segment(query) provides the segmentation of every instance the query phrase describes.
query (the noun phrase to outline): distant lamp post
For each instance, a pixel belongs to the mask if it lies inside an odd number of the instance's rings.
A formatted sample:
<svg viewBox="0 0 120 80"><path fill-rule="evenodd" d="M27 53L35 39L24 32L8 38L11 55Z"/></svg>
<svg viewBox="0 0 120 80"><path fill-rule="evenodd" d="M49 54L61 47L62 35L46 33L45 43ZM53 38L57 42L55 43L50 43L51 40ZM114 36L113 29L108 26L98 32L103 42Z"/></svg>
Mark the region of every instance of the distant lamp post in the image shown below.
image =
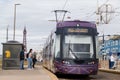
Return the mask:
<svg viewBox="0 0 120 80"><path fill-rule="evenodd" d="M6 31L6 43L8 40L8 29L9 25L8 24Z"/></svg>
<svg viewBox="0 0 120 80"><path fill-rule="evenodd" d="M104 45L105 38L104 40L105 36L112 36L110 35L104 35L103 33L102 37L103 39L102 40Z"/></svg>
<svg viewBox="0 0 120 80"><path fill-rule="evenodd" d="M102 37L102 53L105 53L105 49L104 51L105 45L105 38L106 36L110 37L112 35L104 35L104 34L100 36L97 37Z"/></svg>
<svg viewBox="0 0 120 80"><path fill-rule="evenodd" d="M14 4L14 28L13 32L14 30L13 36L13 40L15 40L15 32L16 20L16 6L21 4Z"/></svg>
<svg viewBox="0 0 120 80"><path fill-rule="evenodd" d="M112 36L110 35L104 35L103 33L102 38L102 55L106 55L107 54L105 50L105 37L108 36Z"/></svg>

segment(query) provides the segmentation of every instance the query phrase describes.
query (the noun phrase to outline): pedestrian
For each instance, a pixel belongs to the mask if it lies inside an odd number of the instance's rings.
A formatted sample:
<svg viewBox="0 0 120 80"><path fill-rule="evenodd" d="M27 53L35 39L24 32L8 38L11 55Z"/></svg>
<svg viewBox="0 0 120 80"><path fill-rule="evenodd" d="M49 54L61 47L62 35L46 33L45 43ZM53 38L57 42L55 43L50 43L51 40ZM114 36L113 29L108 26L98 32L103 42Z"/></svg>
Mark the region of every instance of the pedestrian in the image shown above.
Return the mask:
<svg viewBox="0 0 120 80"><path fill-rule="evenodd" d="M32 68L33 61L32 60L32 51L34 50L30 49L26 56L27 57L28 65L28 70L31 70Z"/></svg>
<svg viewBox="0 0 120 80"><path fill-rule="evenodd" d="M23 70L24 70L24 63L25 53L24 52L25 50L24 47L20 53L19 58L20 56L20 69Z"/></svg>
<svg viewBox="0 0 120 80"><path fill-rule="evenodd" d="M120 53L118 53L118 60L120 60Z"/></svg>
<svg viewBox="0 0 120 80"><path fill-rule="evenodd" d="M114 62L113 69L116 69L117 65L118 57L116 52L113 56L114 58Z"/></svg>
<svg viewBox="0 0 120 80"><path fill-rule="evenodd" d="M111 64L111 69L115 69L117 66L117 55L114 53L113 53L110 58Z"/></svg>
<svg viewBox="0 0 120 80"><path fill-rule="evenodd" d="M35 68L36 61L37 61L36 57L36 53L34 52L33 56L32 54L32 59L33 63L32 67Z"/></svg>
<svg viewBox="0 0 120 80"><path fill-rule="evenodd" d="M108 58L109 60L109 69L113 68L111 66L111 58L112 52L109 52Z"/></svg>

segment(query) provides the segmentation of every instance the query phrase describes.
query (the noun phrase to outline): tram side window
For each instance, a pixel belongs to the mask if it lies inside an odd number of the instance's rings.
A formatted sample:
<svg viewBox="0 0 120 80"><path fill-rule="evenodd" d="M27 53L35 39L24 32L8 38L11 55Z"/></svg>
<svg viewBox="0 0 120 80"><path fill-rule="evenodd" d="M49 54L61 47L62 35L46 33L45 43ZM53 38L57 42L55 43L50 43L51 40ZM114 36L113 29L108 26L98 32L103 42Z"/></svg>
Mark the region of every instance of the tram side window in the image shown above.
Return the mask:
<svg viewBox="0 0 120 80"><path fill-rule="evenodd" d="M58 51L56 57L57 58L61 57L60 56L60 51Z"/></svg>
<svg viewBox="0 0 120 80"><path fill-rule="evenodd" d="M57 35L56 37L56 41L55 44L56 42L55 47L55 58L60 58L60 35Z"/></svg>

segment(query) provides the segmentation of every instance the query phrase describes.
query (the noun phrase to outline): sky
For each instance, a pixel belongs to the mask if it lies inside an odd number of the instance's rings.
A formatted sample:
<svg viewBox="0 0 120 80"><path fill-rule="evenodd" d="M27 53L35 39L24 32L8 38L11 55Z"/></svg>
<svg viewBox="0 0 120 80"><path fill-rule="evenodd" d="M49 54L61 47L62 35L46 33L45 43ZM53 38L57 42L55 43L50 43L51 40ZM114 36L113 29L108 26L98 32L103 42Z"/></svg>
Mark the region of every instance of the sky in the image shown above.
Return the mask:
<svg viewBox="0 0 120 80"><path fill-rule="evenodd" d="M46 38L50 35L51 31L55 28L56 24L55 22L49 21L51 20L55 20L55 16L53 12L51 11L55 10L59 10L64 9L69 11L71 13L67 13L66 16L67 17L71 17L70 21L71 20L83 20L92 21L96 21L97 17L95 13L97 9L97 0L0 0L0 43L5 43L6 41L6 30L8 26L9 32L8 30L9 35L8 36L8 40L13 40L13 33L14 15L14 4L22 4L16 6L16 39L14 40L21 42L22 44L23 40L23 30L25 26L27 30L27 47L28 49L33 48L34 51L40 51L40 50L42 46L45 42ZM109 24L99 24L97 27L100 35L104 33L105 34L120 34L120 13L117 12L120 12L120 4L119 6L120 0L98 0L99 6L107 2L107 4L111 4L113 8L116 13L112 14L111 20L110 20ZM0 54L2 54L2 44L0 44ZM64 19L67 20L67 18Z"/></svg>

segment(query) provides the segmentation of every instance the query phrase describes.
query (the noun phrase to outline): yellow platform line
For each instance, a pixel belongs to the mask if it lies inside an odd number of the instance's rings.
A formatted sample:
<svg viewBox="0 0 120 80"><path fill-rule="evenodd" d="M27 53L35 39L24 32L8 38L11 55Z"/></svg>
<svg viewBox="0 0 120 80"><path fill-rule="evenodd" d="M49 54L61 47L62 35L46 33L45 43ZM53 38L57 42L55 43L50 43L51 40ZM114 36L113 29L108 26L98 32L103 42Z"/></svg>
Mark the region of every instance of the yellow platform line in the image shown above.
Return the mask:
<svg viewBox="0 0 120 80"><path fill-rule="evenodd" d="M53 80L59 80L56 75L49 71L43 67L44 70L48 73L49 77Z"/></svg>

